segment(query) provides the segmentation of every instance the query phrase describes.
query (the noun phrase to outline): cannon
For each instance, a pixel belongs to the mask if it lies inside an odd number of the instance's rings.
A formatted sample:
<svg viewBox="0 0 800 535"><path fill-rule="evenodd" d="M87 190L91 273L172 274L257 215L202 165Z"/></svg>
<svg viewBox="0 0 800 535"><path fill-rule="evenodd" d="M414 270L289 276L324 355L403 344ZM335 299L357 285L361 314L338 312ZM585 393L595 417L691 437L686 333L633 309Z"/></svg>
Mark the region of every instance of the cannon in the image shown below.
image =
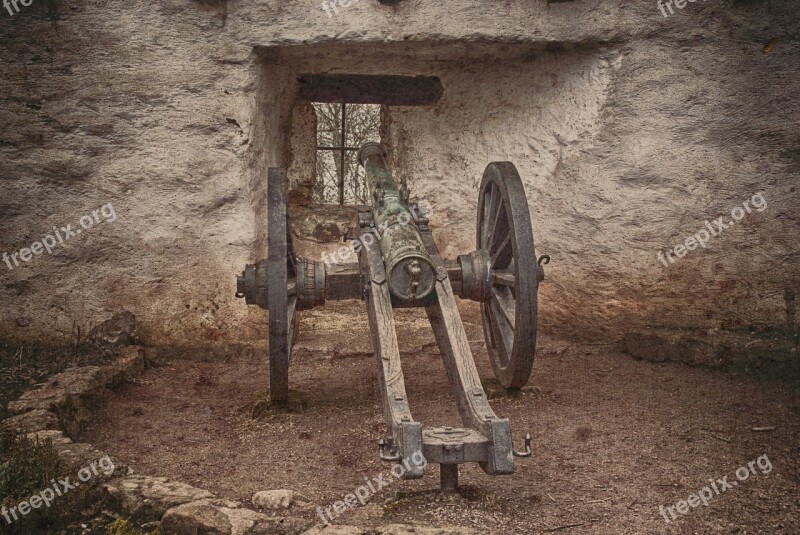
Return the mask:
<svg viewBox="0 0 800 535"><path fill-rule="evenodd" d="M538 285L544 278L543 266L550 258L536 258L530 214L523 185L515 166L509 162L490 162L483 175L479 192L475 251L459 256L456 262L443 260L433 239L427 218L411 200L405 179L398 186L386 162L387 152L382 144L368 142L358 153L359 164L364 167L371 205L356 206L357 222L349 236L375 235L377 239L354 242L359 261L346 263L328 263L300 257L293 250L287 216L287 183L285 169L269 168L267 194L268 202L267 259L247 266L237 280L236 296L269 311L269 377L271 402L281 404L289 395L289 363L298 311L320 306L329 300L359 299L366 302L372 342L387 427L386 437L378 442L378 455L386 462L401 462L421 453L427 463L405 463L404 478L421 478L426 464L440 464L441 489L452 490L458 487L458 464L476 462L489 475L513 474L515 457L531 456L531 436L526 434L522 450L515 450L509 421L495 416L480 380L455 297L479 302L488 355L497 380L506 389L520 389L530 378L535 353ZM425 429L412 417L406 393L392 309L402 307L423 307L431 324L456 401L462 426Z"/></svg>

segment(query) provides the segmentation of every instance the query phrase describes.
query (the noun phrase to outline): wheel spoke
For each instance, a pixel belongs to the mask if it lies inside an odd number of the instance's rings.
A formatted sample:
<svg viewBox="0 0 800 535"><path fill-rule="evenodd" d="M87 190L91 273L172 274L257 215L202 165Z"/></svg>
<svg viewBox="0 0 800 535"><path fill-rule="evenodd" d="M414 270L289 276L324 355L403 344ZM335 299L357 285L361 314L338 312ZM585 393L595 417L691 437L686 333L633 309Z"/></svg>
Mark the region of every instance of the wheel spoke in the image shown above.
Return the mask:
<svg viewBox="0 0 800 535"><path fill-rule="evenodd" d="M504 218L507 224L507 219L505 206L501 202L496 208L493 219L492 223L488 230L487 241L490 248L495 239L495 233L497 229L500 218L501 213L505 216ZM502 195L498 195L498 197L502 198Z"/></svg>
<svg viewBox="0 0 800 535"><path fill-rule="evenodd" d="M493 321L492 313L488 304L484 303L480 306L482 306L482 311L485 319L490 327L489 333L489 340L487 340L488 344L492 348L496 347L495 337L494 332L491 328Z"/></svg>
<svg viewBox="0 0 800 535"><path fill-rule="evenodd" d="M483 197L484 201L482 223L482 229L480 237L480 247L484 249L487 245L487 234L491 207L494 196L492 187L489 187Z"/></svg>
<svg viewBox="0 0 800 535"><path fill-rule="evenodd" d="M491 326L494 336L494 349L497 355L499 362L502 367L506 367L510 365L513 345L513 333L507 330L502 322L499 321L495 318L492 322Z"/></svg>
<svg viewBox="0 0 800 535"><path fill-rule="evenodd" d="M495 357L500 365L504 367L508 365L510 356L503 333L498 320L496 312L492 308L491 303L484 304L485 322L488 327L489 341L491 345L487 348Z"/></svg>
<svg viewBox="0 0 800 535"><path fill-rule="evenodd" d="M501 207L502 195L498 187L493 184L489 190L490 198L486 205L484 216L484 224L481 239L482 248L487 248L497 220L498 213Z"/></svg>
<svg viewBox="0 0 800 535"><path fill-rule="evenodd" d="M513 338L513 331L515 327L515 303L513 297L508 289L504 288L493 288L491 293L490 306L495 317L502 321L511 330Z"/></svg>
<svg viewBox="0 0 800 535"><path fill-rule="evenodd" d="M492 266L496 265L498 257L507 249L511 248L511 234L509 231L501 243L496 249L490 247L490 251L494 249L495 252L491 254L491 262Z"/></svg>
<svg viewBox="0 0 800 535"><path fill-rule="evenodd" d="M493 289L489 307L492 312L491 319L492 330L494 334L495 342L495 348L503 366L510 365L513 350L514 340L514 310L513 299L509 300L506 294L509 293L507 289Z"/></svg>

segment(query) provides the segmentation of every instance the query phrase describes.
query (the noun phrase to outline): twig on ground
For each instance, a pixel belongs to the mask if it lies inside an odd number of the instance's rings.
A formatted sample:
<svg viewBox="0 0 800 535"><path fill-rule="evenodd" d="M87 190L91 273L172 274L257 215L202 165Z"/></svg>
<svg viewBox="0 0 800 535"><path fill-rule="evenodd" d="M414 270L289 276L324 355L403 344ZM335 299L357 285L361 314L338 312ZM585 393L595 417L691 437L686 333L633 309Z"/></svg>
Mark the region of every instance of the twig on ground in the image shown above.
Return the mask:
<svg viewBox="0 0 800 535"><path fill-rule="evenodd" d="M20 357L18 359L18 367L22 368L22 358L24 347L24 345L19 349L14 356L14 358Z"/></svg>
<svg viewBox="0 0 800 535"><path fill-rule="evenodd" d="M751 431L758 432L764 432L773 431L777 428L773 426L764 426L762 427L753 427L752 426Z"/></svg>
<svg viewBox="0 0 800 535"><path fill-rule="evenodd" d="M585 524L581 523L575 523L573 524L569 524L561 526L554 528L543 530L546 532L553 532L569 528L582 526Z"/></svg>

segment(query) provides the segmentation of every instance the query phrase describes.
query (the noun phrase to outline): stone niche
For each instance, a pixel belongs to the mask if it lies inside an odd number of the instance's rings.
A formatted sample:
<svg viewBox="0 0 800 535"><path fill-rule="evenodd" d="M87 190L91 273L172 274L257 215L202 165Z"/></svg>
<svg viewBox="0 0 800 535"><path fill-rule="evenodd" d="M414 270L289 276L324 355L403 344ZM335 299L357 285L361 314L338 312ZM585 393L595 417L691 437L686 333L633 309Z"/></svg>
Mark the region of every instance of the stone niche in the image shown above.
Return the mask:
<svg viewBox="0 0 800 535"><path fill-rule="evenodd" d="M413 197L432 203L431 228L445 258L474 249L477 196L482 172L491 161L513 161L523 180L532 217L537 252L553 258L540 289L540 329L545 333L615 342L632 329L654 326L670 329L748 331L767 329L796 329L796 264L770 268L770 258L782 257L790 241L781 214L796 213L790 181L760 173L759 165L782 168L787 152L776 150L762 161L742 157L757 150L749 145L733 151L727 141L737 127L758 131L763 120L747 109L730 116L732 101L686 108L693 95L733 86L769 101L782 90L776 87L753 88L750 80L730 74L736 58L712 61L713 53L687 58L701 66L705 77L686 86L692 68L670 63L667 70L654 59L663 59L659 46L643 42L638 49L608 42L505 43L452 41L332 42L255 49L259 59L253 143L265 149L254 153L251 194L256 224L256 251L265 251L264 179L267 167L275 165L288 168L291 212L299 223L295 243L299 253L315 258L340 246L349 215L335 207L312 207L307 188L315 179L315 116L309 102L301 97L300 78L307 74L431 76L441 80L442 97L426 106L383 105L381 138L390 151L389 162L397 176L406 175ZM697 232L705 219L723 216L761 190L770 209L750 216L708 246L665 268L655 255ZM787 129L776 122L769 131L786 143Z"/></svg>
<svg viewBox="0 0 800 535"><path fill-rule="evenodd" d="M260 60L258 107L255 119L256 143L266 147L254 160L252 186L255 221L265 221L265 179L268 166L283 166L288 169L290 206L296 248L300 254L315 258L342 245L343 235L352 216L349 210L330 205L313 206L309 189L316 179L316 120L313 108L303 94L304 75L364 75L425 76L438 78L443 89L441 96L421 105L399 105L391 102L382 106L381 141L390 149L389 163L396 176L406 175L413 197L432 203L431 225L444 256L451 258L474 249L478 187L486 165L493 161L512 161L523 178L532 215L539 254L553 254L564 247L553 241L567 222L560 213L570 190L581 187L576 178L557 177L564 161L576 156L592 144L601 126L601 114L620 54L609 46L521 45L490 43L333 43L257 49ZM558 307L553 297L565 276L555 271L542 289L547 308ZM257 249L263 251L266 246L266 226L257 224ZM550 313L544 323L555 324Z"/></svg>

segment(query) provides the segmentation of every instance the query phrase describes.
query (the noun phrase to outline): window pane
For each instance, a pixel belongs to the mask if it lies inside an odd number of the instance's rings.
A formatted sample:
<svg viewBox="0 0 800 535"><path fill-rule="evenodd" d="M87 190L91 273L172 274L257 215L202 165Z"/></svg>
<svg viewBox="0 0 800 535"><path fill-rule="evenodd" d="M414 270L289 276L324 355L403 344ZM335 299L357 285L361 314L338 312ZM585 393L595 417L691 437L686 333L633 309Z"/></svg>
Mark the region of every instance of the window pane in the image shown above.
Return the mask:
<svg viewBox="0 0 800 535"><path fill-rule="evenodd" d="M313 103L317 119L317 146L341 146L341 104L335 103Z"/></svg>
<svg viewBox="0 0 800 535"><path fill-rule="evenodd" d="M380 142L380 105L368 105L346 104L346 114L347 122L346 129L347 145L351 147L360 147L365 143L371 141L376 142Z"/></svg>
<svg viewBox="0 0 800 535"><path fill-rule="evenodd" d="M364 170L358 163L357 158L357 151L347 151L345 159L344 204L368 204L367 200L368 196Z"/></svg>
<svg viewBox="0 0 800 535"><path fill-rule="evenodd" d="M322 150L317 152L317 179L312 196L314 201L320 203L339 203L338 184L338 171L340 164L339 157L340 153L336 151Z"/></svg>
<svg viewBox="0 0 800 535"><path fill-rule="evenodd" d="M357 161L357 151L345 149L360 146L369 141L380 141L380 105L368 105L346 104L346 133L344 141L341 134L342 122L342 105L335 103L312 103L317 117L317 146L340 148L340 150L317 150L317 181L313 197L316 202L327 203L339 203L338 181L340 176L344 175L344 195L346 204L364 204L367 200L366 185L364 181L364 174ZM345 164L342 170L341 159L341 149L345 150Z"/></svg>

